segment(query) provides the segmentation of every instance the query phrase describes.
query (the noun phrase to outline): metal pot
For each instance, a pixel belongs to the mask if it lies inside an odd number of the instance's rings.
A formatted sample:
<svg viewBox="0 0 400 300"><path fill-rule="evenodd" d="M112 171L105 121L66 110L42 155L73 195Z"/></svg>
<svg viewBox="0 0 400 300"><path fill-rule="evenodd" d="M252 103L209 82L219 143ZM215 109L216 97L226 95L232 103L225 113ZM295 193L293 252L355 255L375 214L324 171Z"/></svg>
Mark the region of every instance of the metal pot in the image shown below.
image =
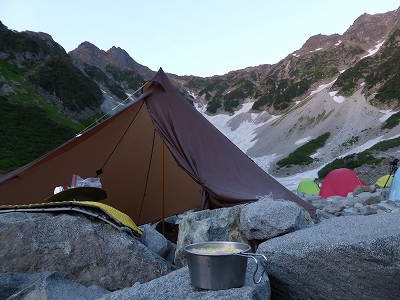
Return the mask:
<svg viewBox="0 0 400 300"><path fill-rule="evenodd" d="M265 256L260 254L249 253L250 246L246 244L237 242L205 242L192 244L188 245L184 248L188 264L191 283L195 286L204 289L216 290L240 287L244 285L247 265L247 258L252 258L256 263L256 268L253 277L254 284L260 283L265 272L265 264L267 260ZM256 281L256 274L258 270L259 261L256 258L257 256L263 258L260 262L262 269L261 277ZM224 253L224 251L213 252L223 249L234 249L236 253ZM199 253L199 249L205 250ZM210 248L214 250L209 252Z"/></svg>

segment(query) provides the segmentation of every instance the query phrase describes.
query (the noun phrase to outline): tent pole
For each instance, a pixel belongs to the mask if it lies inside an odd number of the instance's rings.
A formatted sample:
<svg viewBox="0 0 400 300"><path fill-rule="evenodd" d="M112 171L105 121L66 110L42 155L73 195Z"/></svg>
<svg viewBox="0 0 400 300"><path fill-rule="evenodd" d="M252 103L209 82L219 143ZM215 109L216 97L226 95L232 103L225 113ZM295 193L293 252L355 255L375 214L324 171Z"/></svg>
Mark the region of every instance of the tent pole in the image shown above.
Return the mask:
<svg viewBox="0 0 400 300"><path fill-rule="evenodd" d="M165 182L164 175L165 158L164 153L164 142L162 139L162 233L165 237L165 201L165 187L164 180Z"/></svg>

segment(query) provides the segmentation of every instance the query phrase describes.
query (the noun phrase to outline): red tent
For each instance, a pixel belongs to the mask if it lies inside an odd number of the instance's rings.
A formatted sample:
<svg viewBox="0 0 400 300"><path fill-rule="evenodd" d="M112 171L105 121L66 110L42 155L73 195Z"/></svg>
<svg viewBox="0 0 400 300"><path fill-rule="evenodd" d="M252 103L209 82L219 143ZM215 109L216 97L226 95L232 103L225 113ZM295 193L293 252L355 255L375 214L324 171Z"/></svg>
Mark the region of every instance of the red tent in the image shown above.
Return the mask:
<svg viewBox="0 0 400 300"><path fill-rule="evenodd" d="M347 197L348 193L353 192L356 186L363 185L368 185L362 181L353 170L345 168L340 168L330 171L322 183L319 195L325 199L331 196L338 196Z"/></svg>

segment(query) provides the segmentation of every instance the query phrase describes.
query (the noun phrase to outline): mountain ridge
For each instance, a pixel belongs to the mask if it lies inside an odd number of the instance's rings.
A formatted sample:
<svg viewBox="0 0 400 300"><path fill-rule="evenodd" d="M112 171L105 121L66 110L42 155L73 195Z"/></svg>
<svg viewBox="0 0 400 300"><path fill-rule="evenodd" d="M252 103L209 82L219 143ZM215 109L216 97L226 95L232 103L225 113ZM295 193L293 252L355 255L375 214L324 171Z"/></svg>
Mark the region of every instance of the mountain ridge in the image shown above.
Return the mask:
<svg viewBox="0 0 400 300"><path fill-rule="evenodd" d="M181 94L217 126L216 118L224 117L231 125L225 133L229 138L250 133L241 129L247 124L253 124L252 145L240 149L276 176L320 168L335 159L379 136L383 139L395 137L398 133L398 116L391 116L392 128L382 128L386 123L379 120L385 114L380 110L399 110L400 90L396 85L398 68L395 62L400 52L399 40L400 34L400 8L390 12L375 15L363 14L342 34L315 35L306 40L300 49L292 52L276 64L267 64L231 71L226 74L207 77L168 75ZM0 44L0 59L23 66L24 62L30 60L35 64L44 63L53 55L69 56L72 64L97 85L103 94L103 103L108 102L113 105L127 99L131 101L143 83L155 72L138 63L124 50L115 46L105 52L89 42L84 42L67 54L61 46L54 48L51 36L46 33L28 33L43 41L37 47L39 55L31 55L29 49L14 51ZM331 135L324 146L314 155L312 164L279 168L273 167L277 160L288 155L298 148L299 140L307 141L329 131ZM2 84L0 95L10 100L10 94ZM248 111L237 115L237 112L245 105L252 104ZM258 161L263 157L272 157L268 164ZM52 102L61 101L54 95ZM58 50L52 53L46 46ZM340 104L336 99L342 99Z"/></svg>

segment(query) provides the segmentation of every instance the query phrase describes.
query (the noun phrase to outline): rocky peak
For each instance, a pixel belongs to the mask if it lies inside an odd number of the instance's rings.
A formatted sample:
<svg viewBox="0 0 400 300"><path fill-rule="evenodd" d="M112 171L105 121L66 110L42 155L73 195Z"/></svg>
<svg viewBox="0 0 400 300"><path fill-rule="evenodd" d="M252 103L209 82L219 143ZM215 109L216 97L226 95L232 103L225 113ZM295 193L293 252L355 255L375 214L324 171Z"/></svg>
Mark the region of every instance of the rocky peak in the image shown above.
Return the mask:
<svg viewBox="0 0 400 300"><path fill-rule="evenodd" d="M112 57L117 61L126 66L129 67L133 68L139 64L131 58L127 52L123 49L122 48L113 46L113 47L108 50L107 53L108 55Z"/></svg>
<svg viewBox="0 0 400 300"><path fill-rule="evenodd" d="M365 46L369 47L378 41L383 41L395 28L399 28L400 24L400 11L398 8L397 10L379 14L371 15L365 13L356 19L352 25L349 28L343 35L344 39L346 39L360 44L361 47Z"/></svg>
<svg viewBox="0 0 400 300"><path fill-rule="evenodd" d="M149 69L149 68L142 65L138 63L123 49L122 48L113 46L113 47L108 50L107 53L110 57L114 59L120 65L134 70L139 74L146 80L150 79L154 73L154 72Z"/></svg>
<svg viewBox="0 0 400 300"><path fill-rule="evenodd" d="M293 55L303 55L314 52L316 50L328 49L328 48L340 45L341 43L345 43L347 47L353 47L360 46L364 51L368 51L371 47L375 46L377 42L382 41L396 28L400 28L400 9L399 9L385 13L372 15L365 13L356 19L352 25L342 35L338 34L326 35L320 34L310 37L298 51L295 51Z"/></svg>
<svg viewBox="0 0 400 300"><path fill-rule="evenodd" d="M76 48L68 53L74 61L78 61L84 63L98 67L100 69L104 69L108 65L119 65L106 51L100 49L94 45L86 41L82 43Z"/></svg>
<svg viewBox="0 0 400 300"><path fill-rule="evenodd" d="M83 63L89 65L94 66L106 72L106 67L111 67L116 68L122 70L131 70L135 72L141 76L146 80L150 79L154 73L147 67L141 65L131 58L129 54L123 49L119 47L114 46L107 51L102 50L97 47L89 42L85 41L76 48L68 53L75 62L79 64Z"/></svg>
<svg viewBox="0 0 400 300"><path fill-rule="evenodd" d="M310 53L316 51L320 49L325 49L329 47L333 47L339 43L341 39L341 35L337 34L329 35L318 34L313 36L309 38L301 48L300 50L295 52L298 55Z"/></svg>

